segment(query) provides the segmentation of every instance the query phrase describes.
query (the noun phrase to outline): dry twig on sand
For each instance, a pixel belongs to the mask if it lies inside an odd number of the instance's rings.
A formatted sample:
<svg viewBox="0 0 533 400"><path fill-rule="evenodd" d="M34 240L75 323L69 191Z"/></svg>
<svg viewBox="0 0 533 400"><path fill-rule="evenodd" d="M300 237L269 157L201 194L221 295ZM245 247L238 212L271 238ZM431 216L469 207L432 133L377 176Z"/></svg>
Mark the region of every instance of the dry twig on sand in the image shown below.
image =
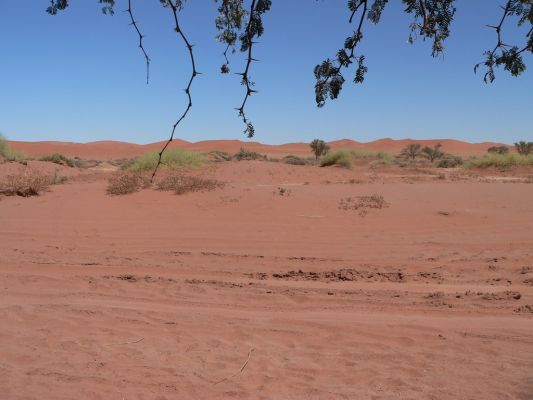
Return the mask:
<svg viewBox="0 0 533 400"><path fill-rule="evenodd" d="M249 363L252 352L255 350L254 347L250 348L250 349L246 360L242 366L239 370L229 377L224 378L214 383L213 385L216 385L222 382L230 379L243 372L243 371L247 365Z"/></svg>
<svg viewBox="0 0 533 400"><path fill-rule="evenodd" d="M133 341L122 342L118 343L111 343L105 344L105 346L118 345L120 345L133 344L138 343L145 339L142 336L141 338Z"/></svg>

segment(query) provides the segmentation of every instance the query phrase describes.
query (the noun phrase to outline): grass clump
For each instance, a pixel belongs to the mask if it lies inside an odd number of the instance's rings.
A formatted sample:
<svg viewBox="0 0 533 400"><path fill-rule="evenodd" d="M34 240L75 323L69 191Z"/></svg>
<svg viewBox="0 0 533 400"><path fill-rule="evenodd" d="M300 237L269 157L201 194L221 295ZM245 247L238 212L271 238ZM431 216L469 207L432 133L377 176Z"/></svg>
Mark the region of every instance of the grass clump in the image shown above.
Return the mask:
<svg viewBox="0 0 533 400"><path fill-rule="evenodd" d="M5 181L0 184L0 194L8 196L19 196L24 197L37 196L48 187L52 183L50 178L37 171L31 170L26 170L18 175L8 175L5 179Z"/></svg>
<svg viewBox="0 0 533 400"><path fill-rule="evenodd" d="M238 161L247 160L267 160L267 156L253 151L249 151L244 149L245 148L240 148L239 152L236 153L232 158Z"/></svg>
<svg viewBox="0 0 533 400"><path fill-rule="evenodd" d="M527 155L522 155L514 153L510 153L506 154L490 154L479 157L475 157L468 160L465 164L465 168L486 168L493 167L503 169L520 166L533 167L533 154Z"/></svg>
<svg viewBox="0 0 533 400"><path fill-rule="evenodd" d="M228 153L223 151L215 150L210 152L209 151L208 155L211 161L216 162L221 162L230 161L232 160L232 156Z"/></svg>
<svg viewBox="0 0 533 400"><path fill-rule="evenodd" d="M130 172L132 171L125 172L121 171L114 174L110 177L108 181L107 192L110 195L124 195L133 193L138 191L149 186L149 182L148 178L138 171Z"/></svg>
<svg viewBox="0 0 533 400"><path fill-rule="evenodd" d="M205 163L205 157L200 153L177 148L175 149L169 149L164 152L162 158L162 165L165 167L199 167ZM155 169L159 159L159 152L151 152L137 157L122 165L122 169L133 171L146 171Z"/></svg>
<svg viewBox="0 0 533 400"><path fill-rule="evenodd" d="M321 167L332 166L338 166L344 168L351 168L352 164L352 156L350 152L346 150L339 150L334 152L329 153L322 157L320 164Z"/></svg>
<svg viewBox="0 0 533 400"><path fill-rule="evenodd" d="M3 159L9 161L20 161L25 160L28 158L26 154L20 151L15 150L11 148L4 137L0 134L0 162L2 158Z"/></svg>
<svg viewBox="0 0 533 400"><path fill-rule="evenodd" d="M441 158L437 164L438 169L439 168L454 168L463 165L464 161L461 157L453 155L447 154L445 154L442 159Z"/></svg>
<svg viewBox="0 0 533 400"><path fill-rule="evenodd" d="M281 161L284 163L292 165L306 165L309 163L306 159L292 155L288 155L288 156L283 157Z"/></svg>
<svg viewBox="0 0 533 400"><path fill-rule="evenodd" d="M225 186L222 182L212 179L208 179L199 177L182 175L171 175L166 177L157 183L157 189L163 191L173 191L175 194L180 195L190 192L210 191Z"/></svg>
<svg viewBox="0 0 533 400"><path fill-rule="evenodd" d="M76 161L63 155L63 154L58 153L54 153L54 154L49 155L38 158L39 161L50 162L55 163L61 165L66 165L70 167L75 167L77 163L76 162Z"/></svg>
<svg viewBox="0 0 533 400"><path fill-rule="evenodd" d="M349 197L342 199L339 204L338 208L344 210L355 210L359 211L359 215L363 217L368 213L368 209L380 209L389 207L389 203L387 203L382 195L376 194L361 196L353 197Z"/></svg>

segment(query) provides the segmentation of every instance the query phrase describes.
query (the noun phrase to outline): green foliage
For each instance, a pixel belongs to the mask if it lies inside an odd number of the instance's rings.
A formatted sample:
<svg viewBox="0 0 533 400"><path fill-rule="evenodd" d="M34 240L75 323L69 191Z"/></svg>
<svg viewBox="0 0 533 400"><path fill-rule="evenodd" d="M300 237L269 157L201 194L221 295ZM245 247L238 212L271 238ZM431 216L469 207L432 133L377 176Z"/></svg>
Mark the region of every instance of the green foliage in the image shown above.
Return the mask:
<svg viewBox="0 0 533 400"><path fill-rule="evenodd" d="M421 145L417 143L412 143L408 145L400 152L400 157L414 161L414 160L422 154L421 151Z"/></svg>
<svg viewBox="0 0 533 400"><path fill-rule="evenodd" d="M526 155L533 154L533 142L529 142L521 141L514 144L517 151L520 155Z"/></svg>
<svg viewBox="0 0 533 400"><path fill-rule="evenodd" d="M59 153L56 153L49 155L38 158L39 161L50 162L52 162L61 165L66 165L70 167L73 167L77 165L76 161L65 156Z"/></svg>
<svg viewBox="0 0 533 400"><path fill-rule="evenodd" d="M499 154L505 154L509 153L509 148L506 146L493 146L488 148L488 153Z"/></svg>
<svg viewBox="0 0 533 400"><path fill-rule="evenodd" d="M162 158L162 165L165 167L199 167L205 163L205 157L200 153L177 148L175 149L169 149L164 152ZM157 164L159 157L159 152L151 152L135 158L129 162L123 164L122 169L134 171L143 171L154 170Z"/></svg>
<svg viewBox="0 0 533 400"><path fill-rule="evenodd" d="M439 143L432 147L427 146L422 149L421 152L421 156L426 157L424 158L428 159L432 164L435 160L440 159L444 156L444 153L439 149L443 146Z"/></svg>
<svg viewBox="0 0 533 400"><path fill-rule="evenodd" d="M232 158L238 161L247 160L267 160L267 156L253 151L249 151L244 149L245 148L240 148L239 152L236 153Z"/></svg>
<svg viewBox="0 0 533 400"><path fill-rule="evenodd" d="M330 149L330 147L322 140L318 139L314 139L309 145L311 149L315 156L316 161L317 160L322 156L326 154Z"/></svg>
<svg viewBox="0 0 533 400"><path fill-rule="evenodd" d="M514 153L509 153L507 154L489 154L482 157L475 157L468 160L464 165L468 168L483 168L494 167L504 169L506 168L520 166L533 167L533 154L527 155L522 155Z"/></svg>
<svg viewBox="0 0 533 400"><path fill-rule="evenodd" d="M464 161L461 157L449 154L445 154L440 160L437 165L438 168L454 168L463 165Z"/></svg>

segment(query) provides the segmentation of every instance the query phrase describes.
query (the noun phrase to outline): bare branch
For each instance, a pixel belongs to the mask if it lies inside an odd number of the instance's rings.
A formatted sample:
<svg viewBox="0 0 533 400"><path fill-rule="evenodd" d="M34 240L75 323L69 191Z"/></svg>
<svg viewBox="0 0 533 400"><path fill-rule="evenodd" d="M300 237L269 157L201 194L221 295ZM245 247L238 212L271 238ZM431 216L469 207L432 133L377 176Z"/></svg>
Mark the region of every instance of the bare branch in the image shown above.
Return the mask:
<svg viewBox="0 0 533 400"><path fill-rule="evenodd" d="M126 11L129 15L131 20L131 24L134 28L138 35L139 39L139 47L141 50L145 58L146 62L146 79L147 85L149 82L149 75L150 59L143 45L143 40L144 36L143 35L139 29L133 15L132 10L131 0L128 0L128 8Z"/></svg>

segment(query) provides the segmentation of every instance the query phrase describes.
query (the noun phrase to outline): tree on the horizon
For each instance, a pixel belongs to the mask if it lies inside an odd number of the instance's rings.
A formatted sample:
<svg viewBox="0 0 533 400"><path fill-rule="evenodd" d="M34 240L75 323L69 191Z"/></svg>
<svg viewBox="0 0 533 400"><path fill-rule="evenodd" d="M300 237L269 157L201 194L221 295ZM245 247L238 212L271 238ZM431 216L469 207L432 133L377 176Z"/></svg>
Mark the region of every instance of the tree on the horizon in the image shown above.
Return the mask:
<svg viewBox="0 0 533 400"><path fill-rule="evenodd" d="M533 142L529 142L521 141L514 144L517 151L520 155L528 155L533 154Z"/></svg>
<svg viewBox="0 0 533 400"><path fill-rule="evenodd" d="M256 93L255 84L250 75L253 62L257 61L254 57L253 49L264 32L263 16L269 11L273 0L215 0L218 12L215 23L218 33L215 38L225 46L223 54L224 59L220 71L224 74L230 72L228 52L232 53L238 50L246 54L245 66L236 74L241 75L241 83L244 87L242 103L236 109L245 126L244 132L250 139L254 135L255 129L246 112L246 106L250 96ZM344 73L353 66L352 81L357 84L364 81L367 70L365 63L365 55L359 52L359 46L364 36L365 23L378 24L389 0L347 0L347 18L353 30L333 57L325 59L314 67L315 85L315 100L318 107L323 107L328 99L335 100L339 95L345 82ZM495 45L483 53L483 60L474 66L475 74L480 67L484 69L484 83L494 82L496 75L496 69L501 67L515 77L523 73L526 67L523 57L526 53L533 53L533 0L499 0L491 2L496 6L500 6L502 12L499 21L488 21L487 27L495 31ZM404 6L404 12L412 18L409 28L408 42L412 43L418 38L431 41L432 47L431 56L436 57L443 53L445 40L450 36L450 28L456 13L455 0L401 0ZM187 115L192 106L191 86L199 74L189 33L185 34L180 25L180 13L186 4L187 0L157 0L159 4L168 9L175 26L174 30L188 50L191 66L191 72L185 92L189 102L173 126L170 137L160 153L159 162L164 151L173 139L177 127ZM148 83L149 77L150 58L143 44L144 37L135 18L132 0L127 0L127 12L130 18L133 29L138 38L138 45L146 62L147 70L146 78ZM505 22L513 19L518 27L525 26L526 33L522 43L509 43L504 34ZM50 0L50 6L45 10L53 16L69 6L69 0ZM98 0L104 14L114 15L116 0Z"/></svg>
<svg viewBox="0 0 533 400"><path fill-rule="evenodd" d="M327 154L330 148L323 140L318 139L314 139L309 145L311 149L315 156L316 161L317 160L323 155Z"/></svg>
<svg viewBox="0 0 533 400"><path fill-rule="evenodd" d="M432 163L436 160L441 158L444 157L444 152L441 151L442 143L438 143L432 147L427 146L422 149L420 153L422 156L426 158Z"/></svg>
<svg viewBox="0 0 533 400"><path fill-rule="evenodd" d="M417 143L411 143L401 150L400 155L401 157L412 160L413 161L418 157L421 155L421 144Z"/></svg>

